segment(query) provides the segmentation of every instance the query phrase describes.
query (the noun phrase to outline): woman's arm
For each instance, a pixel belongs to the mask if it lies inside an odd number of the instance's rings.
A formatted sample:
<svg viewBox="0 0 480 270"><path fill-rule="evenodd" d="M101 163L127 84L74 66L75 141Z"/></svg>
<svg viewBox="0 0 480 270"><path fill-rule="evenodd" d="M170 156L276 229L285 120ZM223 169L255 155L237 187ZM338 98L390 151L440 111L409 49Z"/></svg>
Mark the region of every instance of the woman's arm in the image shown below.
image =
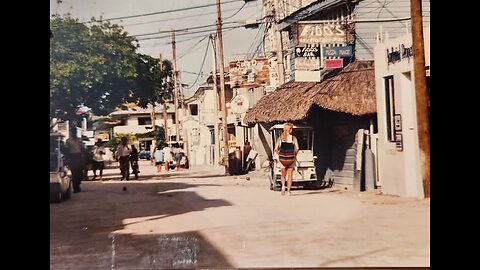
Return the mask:
<svg viewBox="0 0 480 270"><path fill-rule="evenodd" d="M293 135L294 150L295 155L297 155L297 154L299 150L298 142L296 137L294 136Z"/></svg>
<svg viewBox="0 0 480 270"><path fill-rule="evenodd" d="M280 137L278 137L275 144L274 151L277 155L279 151L280 141Z"/></svg>

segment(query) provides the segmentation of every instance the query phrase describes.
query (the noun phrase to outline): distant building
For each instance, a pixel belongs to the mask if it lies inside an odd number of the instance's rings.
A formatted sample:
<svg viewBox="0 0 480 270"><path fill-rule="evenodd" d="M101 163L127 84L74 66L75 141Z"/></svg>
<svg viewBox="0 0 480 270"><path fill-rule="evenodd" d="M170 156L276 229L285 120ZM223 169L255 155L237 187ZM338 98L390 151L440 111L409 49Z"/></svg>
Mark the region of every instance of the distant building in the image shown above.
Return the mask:
<svg viewBox="0 0 480 270"><path fill-rule="evenodd" d="M113 127L113 133L142 134L152 131L152 121L151 117L152 113L152 106L148 104L147 108L135 107L129 108L126 110L120 110L110 113L110 119L118 121ZM176 136L175 119L175 110L173 104L167 104L167 124L166 131L169 137L167 141ZM159 104L156 104L155 109L155 125L157 126L164 127L163 105ZM139 138L139 149L150 150L153 138Z"/></svg>

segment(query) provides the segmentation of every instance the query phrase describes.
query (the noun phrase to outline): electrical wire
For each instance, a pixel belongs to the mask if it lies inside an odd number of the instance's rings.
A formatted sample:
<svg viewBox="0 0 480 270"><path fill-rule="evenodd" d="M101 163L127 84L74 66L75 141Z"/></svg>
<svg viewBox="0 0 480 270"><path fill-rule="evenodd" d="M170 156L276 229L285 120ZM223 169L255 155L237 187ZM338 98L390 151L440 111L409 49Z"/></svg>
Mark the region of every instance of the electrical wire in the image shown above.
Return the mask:
<svg viewBox="0 0 480 270"><path fill-rule="evenodd" d="M199 17L207 15L217 14L217 12L208 12L210 13L206 13L190 15L182 17L173 18L165 19L150 21L142 22L138 23L124 24L121 25L125 26L132 26L141 25L159 22L170 21L181 20L186 19L190 19L193 17ZM237 9L235 8L233 9L228 9L222 10L222 14L224 12L233 11ZM248 6L245 8L253 7L255 6Z"/></svg>
<svg viewBox="0 0 480 270"><path fill-rule="evenodd" d="M207 42L207 44L205 52L200 69L197 76L195 80L192 84L189 84L190 87L184 87L187 89L191 89L197 82L200 77L200 73L202 72L205 61L207 55L210 42Z"/></svg>
<svg viewBox="0 0 480 270"><path fill-rule="evenodd" d="M177 34L176 36L181 36L194 34L203 33L210 33L216 31L216 29L207 29L209 30L204 30L192 32L186 32ZM148 38L138 39L138 41L141 41L154 39L167 38L171 37L171 35L164 35L166 36L150 37ZM235 29L244 27L244 25L241 25L237 26L232 26L223 28L223 30L231 29Z"/></svg>
<svg viewBox="0 0 480 270"><path fill-rule="evenodd" d="M203 5L184 8L162 11L149 13L145 13L136 15L125 16L112 18L96 20L92 20L84 22L83 23L101 22L105 21L118 20L128 19L142 17L150 16L154 15L170 13L183 11L196 9L203 8L211 6L216 6L216 2L215 4L209 4ZM231 0L229 1L224 2L221 4L227 4L242 1L244 0Z"/></svg>
<svg viewBox="0 0 480 270"><path fill-rule="evenodd" d="M131 35L136 37L153 35L157 34L166 33L170 33L174 31L177 32L188 31L194 29L198 29L211 27L215 27L217 25L215 24L209 24L211 25L206 25L198 26L187 28L180 29L168 30L155 32L140 34ZM239 24L244 22L225 22L224 25L227 24Z"/></svg>
<svg viewBox="0 0 480 270"><path fill-rule="evenodd" d="M246 1L234 14L229 16L230 17L222 18L222 20L226 20L231 18L238 14L245 6L246 5Z"/></svg>

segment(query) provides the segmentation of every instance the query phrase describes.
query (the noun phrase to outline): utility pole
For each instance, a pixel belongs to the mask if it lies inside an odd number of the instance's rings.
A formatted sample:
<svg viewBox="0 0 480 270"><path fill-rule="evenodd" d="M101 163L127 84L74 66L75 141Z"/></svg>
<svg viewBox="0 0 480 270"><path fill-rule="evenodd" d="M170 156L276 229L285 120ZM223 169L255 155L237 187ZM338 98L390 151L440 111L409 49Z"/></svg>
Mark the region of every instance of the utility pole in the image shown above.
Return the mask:
<svg viewBox="0 0 480 270"><path fill-rule="evenodd" d="M228 154L228 138L227 117L226 100L225 91L224 68L223 40L222 33L222 24L221 13L220 0L216 0L217 14L217 31L218 41L220 73L220 83L221 95L222 117L223 138L224 144L224 155L225 173L228 173L229 169Z"/></svg>
<svg viewBox="0 0 480 270"><path fill-rule="evenodd" d="M162 98L163 108L163 114L164 126L164 130L165 140L168 141L169 141L168 137L167 116L168 118L167 114L166 101L164 98L163 93L161 97ZM160 54L160 59L159 63L160 67L160 71L163 71L163 65L162 54Z"/></svg>
<svg viewBox="0 0 480 270"><path fill-rule="evenodd" d="M430 197L430 137L428 113L428 96L426 87L424 43L422 15L422 7L421 0L411 0L412 39L413 55L413 61L416 103L418 135L419 142L422 173L422 177L424 193L425 198Z"/></svg>
<svg viewBox="0 0 480 270"><path fill-rule="evenodd" d="M281 85L285 83L285 70L283 62L283 45L282 34L280 30L279 31L278 23L280 19L280 16L278 0L272 0L273 6L273 12L275 24L274 24L275 29L274 29L276 36L276 45L277 65L277 69L279 81L279 85Z"/></svg>
<svg viewBox="0 0 480 270"><path fill-rule="evenodd" d="M175 34L175 30L173 30L172 33L172 45L173 65L173 75L174 95L175 116L176 136L176 140L178 143L179 139L179 128L178 99L178 92L177 79L176 58L176 49Z"/></svg>
<svg viewBox="0 0 480 270"><path fill-rule="evenodd" d="M217 67L216 58L216 45L215 38L212 33L210 37L212 44L212 66L213 64L212 74L214 86L214 95L215 103L214 101L215 106L215 110L214 114L215 118L215 124L214 128L215 138L215 150L214 148L215 153L215 157L218 157L214 160L218 161L220 156L220 151L219 142L220 142L218 110L218 89L216 71Z"/></svg>

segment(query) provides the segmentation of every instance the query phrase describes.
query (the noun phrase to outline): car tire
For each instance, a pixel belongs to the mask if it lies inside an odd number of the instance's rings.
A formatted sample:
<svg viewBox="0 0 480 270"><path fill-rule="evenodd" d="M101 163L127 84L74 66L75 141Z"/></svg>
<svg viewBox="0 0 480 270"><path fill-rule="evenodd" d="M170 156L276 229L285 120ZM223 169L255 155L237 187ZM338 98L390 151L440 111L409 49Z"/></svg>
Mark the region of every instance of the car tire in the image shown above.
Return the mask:
<svg viewBox="0 0 480 270"><path fill-rule="evenodd" d="M71 188L72 184L70 180L69 185L69 186L63 196L65 200L66 199L70 199L71 198L72 190L72 186Z"/></svg>
<svg viewBox="0 0 480 270"><path fill-rule="evenodd" d="M62 197L62 192L56 192L58 193L53 193L55 194L51 195L51 202L56 203L60 203L62 201L63 195Z"/></svg>

